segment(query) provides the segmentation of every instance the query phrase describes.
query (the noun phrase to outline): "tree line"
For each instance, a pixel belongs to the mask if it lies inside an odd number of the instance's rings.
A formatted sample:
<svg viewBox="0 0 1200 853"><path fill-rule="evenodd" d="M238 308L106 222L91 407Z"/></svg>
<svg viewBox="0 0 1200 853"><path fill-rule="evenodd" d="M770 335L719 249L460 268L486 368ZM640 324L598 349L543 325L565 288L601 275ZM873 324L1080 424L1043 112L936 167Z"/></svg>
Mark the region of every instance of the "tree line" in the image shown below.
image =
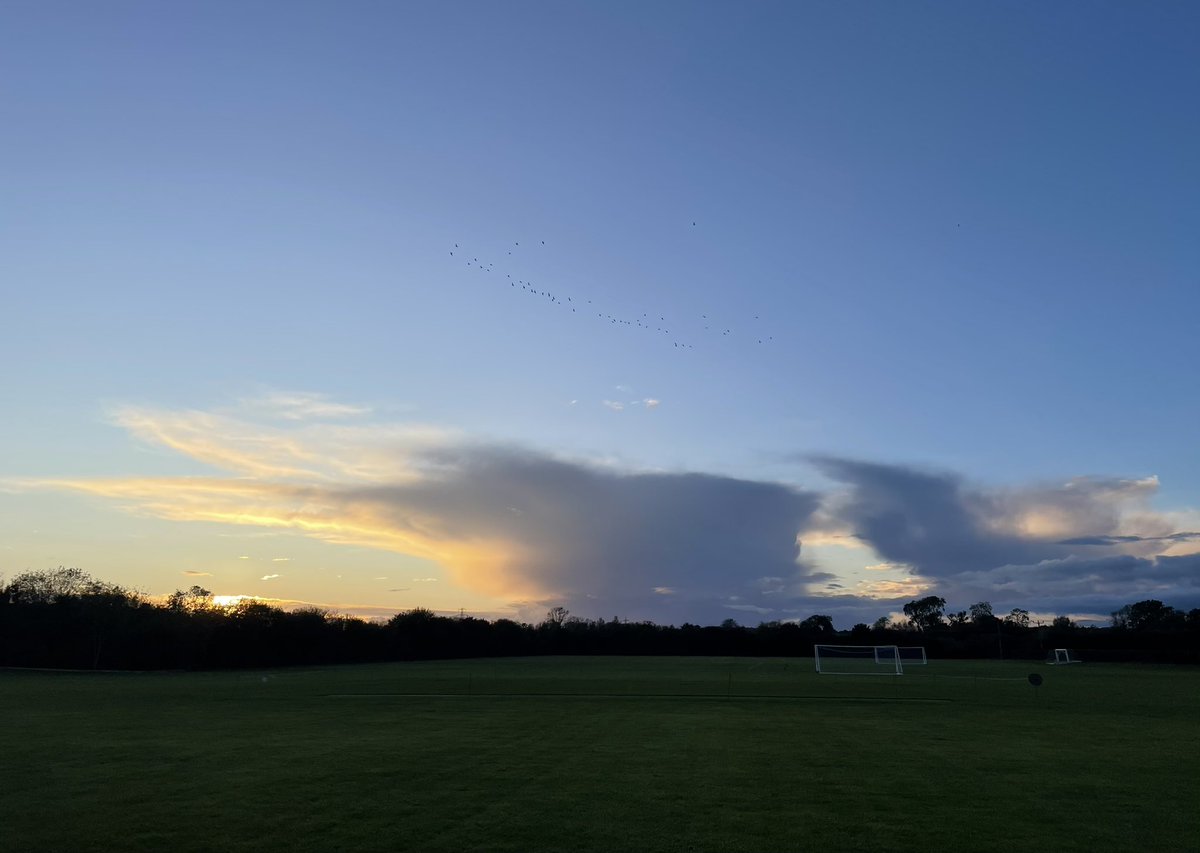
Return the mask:
<svg viewBox="0 0 1200 853"><path fill-rule="evenodd" d="M1035 624L1022 608L998 617L987 602L979 602L962 611L947 613L945 599L932 595L904 604L902 620L886 617L839 632L828 615L815 614L801 621L772 621L746 627L729 618L719 625L664 626L652 622L577 618L561 607L552 608L540 623L441 616L421 607L398 613L386 620L368 621L312 607L287 610L248 598L232 606L215 605L211 592L199 586L178 590L159 603L135 591L95 579L78 568L23 573L0 587L0 666L135 670L247 668L467 657L543 655L663 655L808 656L814 643L870 645L924 645L931 657L1043 659L1055 648L1075 648L1085 660L1142 660L1200 663L1200 608L1184 612L1156 600L1137 601L1113 613L1110 627L1081 627L1062 615L1046 625Z"/></svg>

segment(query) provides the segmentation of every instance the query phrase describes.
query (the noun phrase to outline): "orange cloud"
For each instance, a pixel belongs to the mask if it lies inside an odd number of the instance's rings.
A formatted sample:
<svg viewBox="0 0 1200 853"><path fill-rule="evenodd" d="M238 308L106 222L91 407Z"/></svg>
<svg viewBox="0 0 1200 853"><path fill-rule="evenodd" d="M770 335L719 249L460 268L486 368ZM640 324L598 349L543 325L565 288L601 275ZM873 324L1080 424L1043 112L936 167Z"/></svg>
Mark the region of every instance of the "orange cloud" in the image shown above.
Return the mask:
<svg viewBox="0 0 1200 853"><path fill-rule="evenodd" d="M329 543L382 549L433 560L444 567L452 579L476 591L497 596L539 598L555 594L556 590L531 582L518 570L529 554L517 544L500 537L450 534L444 519L414 507L401 508L348 490L319 485L302 486L254 480L188 477L184 478L110 478L40 481L40 486L67 489L123 501L128 511L175 521L200 521L293 530Z"/></svg>

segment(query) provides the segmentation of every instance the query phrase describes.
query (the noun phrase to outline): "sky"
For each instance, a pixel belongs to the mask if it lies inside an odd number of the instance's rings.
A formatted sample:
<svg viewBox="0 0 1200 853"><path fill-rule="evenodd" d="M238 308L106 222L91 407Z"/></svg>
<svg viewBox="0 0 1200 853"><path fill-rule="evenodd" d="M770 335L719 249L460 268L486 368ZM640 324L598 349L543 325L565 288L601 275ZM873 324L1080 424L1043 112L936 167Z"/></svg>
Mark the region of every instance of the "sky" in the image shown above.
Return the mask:
<svg viewBox="0 0 1200 853"><path fill-rule="evenodd" d="M6 577L65 565L155 597L197 584L216 593L380 618L415 607L537 622L555 605L584 618L751 624L829 614L840 629L898 612L911 599L938 594L953 612L978 602L1101 623L1121 605L1152 597L1183 609L1200 606L1199 286L1200 234L1200 9L1194 3L728 2L5 2L0 8L0 571Z"/></svg>

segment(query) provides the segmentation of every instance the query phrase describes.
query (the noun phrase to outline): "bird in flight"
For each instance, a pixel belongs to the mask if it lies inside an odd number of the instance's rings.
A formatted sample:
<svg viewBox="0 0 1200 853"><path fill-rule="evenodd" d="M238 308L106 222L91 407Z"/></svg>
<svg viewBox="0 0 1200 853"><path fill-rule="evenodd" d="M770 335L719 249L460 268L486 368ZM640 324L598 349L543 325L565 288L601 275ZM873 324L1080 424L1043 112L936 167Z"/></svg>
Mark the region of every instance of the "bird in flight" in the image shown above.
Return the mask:
<svg viewBox="0 0 1200 853"><path fill-rule="evenodd" d="M597 319L609 319L609 325L625 326L654 331L673 338L673 348L683 350L697 348L692 344L678 339L688 333L675 334L668 328L665 315L659 315L659 324L651 327L648 312L643 312L639 320L634 313L632 320L601 311L597 315ZM571 313L578 313L572 296L564 297L549 290L536 290L531 281L512 278L513 272L506 272L505 278L509 279L510 289L515 290L517 283L523 292L542 297L550 304L571 308ZM713 321L726 318L718 317L711 318L704 312L701 316L704 333L710 334L719 331L722 337L737 339L732 334L732 328L722 328ZM483 272L502 271L504 267L496 268L495 263L473 257L471 261L466 262L468 267L475 267ZM760 345L773 341L773 336L752 337ZM506 250L506 257L512 259L514 254L512 250ZM586 305L593 306L595 301L587 298ZM760 320L761 314L753 314L753 320ZM514 241L513 246L519 248L519 241ZM454 243L455 249L459 249L462 244ZM539 244L544 246L546 241L540 239ZM583 305L585 300L581 298L579 305ZM589 310L598 310L594 306ZM453 256L455 252L448 253Z"/></svg>

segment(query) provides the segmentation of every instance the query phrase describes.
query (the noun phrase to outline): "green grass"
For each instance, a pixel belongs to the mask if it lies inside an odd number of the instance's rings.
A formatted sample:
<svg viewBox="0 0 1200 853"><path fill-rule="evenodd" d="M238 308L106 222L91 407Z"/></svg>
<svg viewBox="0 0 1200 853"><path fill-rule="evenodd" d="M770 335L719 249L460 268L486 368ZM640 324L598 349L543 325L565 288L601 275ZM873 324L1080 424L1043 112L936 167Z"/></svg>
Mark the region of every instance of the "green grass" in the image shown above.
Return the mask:
<svg viewBox="0 0 1200 853"><path fill-rule="evenodd" d="M817 677L807 659L553 658L430 662L252 673L148 674L0 673L0 834L3 850L573 850L997 850L1197 850L1200 841L1200 670L1184 668L941 661L899 677ZM1024 678L1035 669L1046 677L1037 691Z"/></svg>

